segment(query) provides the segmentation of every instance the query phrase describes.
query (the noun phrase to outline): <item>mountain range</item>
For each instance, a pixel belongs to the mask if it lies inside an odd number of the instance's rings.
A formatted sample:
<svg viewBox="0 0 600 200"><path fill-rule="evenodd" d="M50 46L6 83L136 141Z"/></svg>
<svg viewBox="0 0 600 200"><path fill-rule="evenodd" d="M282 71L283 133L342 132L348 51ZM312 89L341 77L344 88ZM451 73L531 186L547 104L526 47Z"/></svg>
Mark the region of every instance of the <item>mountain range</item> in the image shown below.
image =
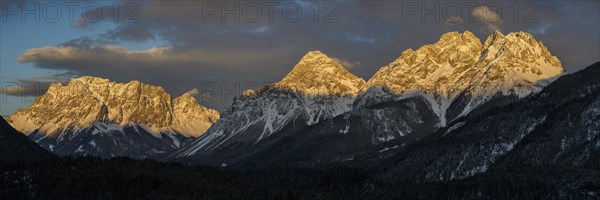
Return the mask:
<svg viewBox="0 0 600 200"><path fill-rule="evenodd" d="M206 108L198 104L194 97L187 93L174 99L161 87L144 84L137 81L132 81L128 83L118 83L100 78L86 76L79 78L73 79L66 85L55 83L51 85L46 93L35 100L29 108L19 110L6 119L11 125L46 149L54 153L62 155L91 155L105 157L126 156L136 158L144 158L168 152L181 147L204 133L210 125L219 119L219 112Z"/></svg>
<svg viewBox="0 0 600 200"><path fill-rule="evenodd" d="M531 164L566 163L570 165L586 165L598 149L595 127L598 120L594 97L597 85L589 74L597 73L597 64L582 72L566 76L560 62L543 44L524 31L505 34L494 32L483 42L469 31L446 33L435 43L402 52L400 57L380 69L367 81L354 75L333 59L319 51L309 51L281 81L264 87L245 91L235 98L231 107L220 113L202 106L188 93L174 99L160 87L137 82L119 83L96 77L73 78L67 85L54 84L28 108L20 110L6 119L11 125L47 150L60 155L84 155L106 157L126 156L134 158L154 158L166 161L249 169L278 167L323 168L343 166L373 169L378 176L421 181L459 179L486 172L496 166L522 164L505 161L506 156L536 155L541 157ZM562 127L553 127L564 122L562 111L569 116L588 113L589 117L567 118L579 121L578 135L561 135ZM541 141L533 136L551 133L560 134L560 147L555 140ZM556 158L549 159L544 152L549 145L561 150ZM523 147L523 141L538 141L538 145ZM573 81L579 76L590 83ZM567 87L579 89L564 93Z"/></svg>
<svg viewBox="0 0 600 200"><path fill-rule="evenodd" d="M371 166L394 154L403 146L419 140L471 113L483 112L494 107L505 105L538 92L546 85L565 71L560 63L541 42L537 42L529 33L519 32L506 35L495 32L483 43L469 31L463 33L453 32L445 34L434 44L424 46L416 50L405 50L400 57L388 65L383 67L364 85L340 65L320 52L310 52L302 58L290 73L279 82L262 89L244 92L213 126L202 136L192 143L172 153L166 158L182 162L223 166L237 165L250 168L283 166L290 167L317 167L346 165L357 166Z"/></svg>
<svg viewBox="0 0 600 200"><path fill-rule="evenodd" d="M188 199L192 198L237 199L394 199L402 198L413 199L597 199L600 192L599 150L600 94L600 63L595 63L584 70L560 77L539 92L504 105L499 105L481 112L471 112L415 142L397 147L394 154L365 169L340 167L314 170L306 169L280 168L257 170L234 170L197 166L190 167L174 163L164 163L148 160L141 161L124 158L116 158L108 160L86 157L66 157L14 163L1 161L0 195L3 199L24 198L66 197L77 199L98 197L119 198L126 196L149 198ZM13 157L41 159L44 151L5 123L0 123L0 146L5 147L0 158ZM298 133L284 140L298 144L295 140L302 135ZM318 138L313 135L305 138L320 139L334 138L331 133ZM277 150L286 150L286 145L279 145ZM276 157L266 157L257 162L263 162ZM334 149L340 147L334 143L328 143ZM283 153L279 158L283 158L291 154ZM342 140L324 140L324 143ZM294 158L303 158L301 152ZM31 153L20 154L23 149ZM15 140L9 139L15 136L21 139ZM313 141L307 145L319 144ZM393 149L381 149L386 152ZM9 138L5 137L10 130Z"/></svg>
<svg viewBox="0 0 600 200"><path fill-rule="evenodd" d="M600 99L600 63L595 63L584 70L561 77L537 93L510 104L490 109L482 113L473 113L457 120L445 128L440 129L426 138L403 148L390 158L374 169L378 177L389 180L407 182L438 181L460 179L489 171L500 171L508 169L528 169L544 167L552 167L568 169L594 169L600 162ZM571 185L561 190L569 190L582 183L563 183L557 185Z"/></svg>

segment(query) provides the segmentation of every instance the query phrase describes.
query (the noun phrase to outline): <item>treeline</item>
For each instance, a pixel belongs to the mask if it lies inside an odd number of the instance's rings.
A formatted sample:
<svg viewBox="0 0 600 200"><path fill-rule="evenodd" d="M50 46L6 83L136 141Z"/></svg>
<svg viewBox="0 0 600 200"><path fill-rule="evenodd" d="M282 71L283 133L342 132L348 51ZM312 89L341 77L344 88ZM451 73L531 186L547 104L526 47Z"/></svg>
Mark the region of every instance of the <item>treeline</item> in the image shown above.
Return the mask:
<svg viewBox="0 0 600 200"><path fill-rule="evenodd" d="M515 168L508 170L496 171L492 171L461 180L437 182L421 183L406 185L396 185L384 188L378 192L378 199L414 199L516 199L600 199L600 171L596 169L575 169L571 167L543 166L537 167Z"/></svg>
<svg viewBox="0 0 600 200"><path fill-rule="evenodd" d="M600 192L600 171L595 169L580 169L552 167L532 167L490 172L462 180L453 181L404 184L376 181L371 178L368 171L357 169L339 168L324 170L277 169L255 171L241 171L206 167L188 166L172 163L164 163L148 160L134 160L126 158L119 158L104 160L98 158L67 157L42 161L12 163L4 163L0 165L0 199L186 199L384 199L554 199L558 198L589 199L598 199Z"/></svg>
<svg viewBox="0 0 600 200"><path fill-rule="evenodd" d="M148 160L134 160L126 158L117 158L109 160L104 160L97 158L68 157L35 162L25 162L0 165L0 199L158 199L334 199L338 198L349 199L360 199L361 183L367 179L366 172L362 170L346 169L333 169L324 171L310 170L276 169L265 171L238 171L206 167L194 167L171 163L164 163Z"/></svg>

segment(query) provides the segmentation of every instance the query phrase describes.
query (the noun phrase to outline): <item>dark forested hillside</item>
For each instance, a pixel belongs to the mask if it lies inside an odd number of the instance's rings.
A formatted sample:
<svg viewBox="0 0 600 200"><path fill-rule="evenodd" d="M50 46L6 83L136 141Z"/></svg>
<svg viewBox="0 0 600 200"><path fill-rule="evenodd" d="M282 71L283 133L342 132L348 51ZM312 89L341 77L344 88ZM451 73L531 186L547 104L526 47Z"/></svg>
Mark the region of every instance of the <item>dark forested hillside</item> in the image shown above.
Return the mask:
<svg viewBox="0 0 600 200"><path fill-rule="evenodd" d="M347 199L509 199L553 199L558 198L597 199L600 192L600 171L568 168L518 168L499 171L492 171L462 180L403 184L397 182L373 181L364 170L338 168L323 170L278 169L250 171L238 171L215 168L183 166L179 164L121 158L107 160L79 157L81 158L62 158L26 163L0 164L0 199L197 199Z"/></svg>
<svg viewBox="0 0 600 200"><path fill-rule="evenodd" d="M447 128L440 130L423 140L401 150L393 157L383 162L378 168L378 176L382 179L406 182L436 181L461 179L492 170L506 170L534 168L544 166L549 168L588 169L596 169L600 160L598 156L600 149L600 84L600 64L596 63L584 70L560 78L548 86L538 94L508 105L478 114L468 116L456 121Z"/></svg>
<svg viewBox="0 0 600 200"><path fill-rule="evenodd" d="M37 162L8 164L0 165L0 199L154 199L359 199L364 191L369 192L369 187L365 190L363 186L368 179L364 171L349 169L335 169L324 171L281 169L266 171L248 171L244 172L203 167L189 167L171 163L164 163L148 160L136 160L125 158L116 158L109 160L85 157L71 158L66 157Z"/></svg>
<svg viewBox="0 0 600 200"><path fill-rule="evenodd" d="M46 158L51 156L51 154L43 149L24 135L16 130L7 123L4 118L0 117L0 162L31 160Z"/></svg>

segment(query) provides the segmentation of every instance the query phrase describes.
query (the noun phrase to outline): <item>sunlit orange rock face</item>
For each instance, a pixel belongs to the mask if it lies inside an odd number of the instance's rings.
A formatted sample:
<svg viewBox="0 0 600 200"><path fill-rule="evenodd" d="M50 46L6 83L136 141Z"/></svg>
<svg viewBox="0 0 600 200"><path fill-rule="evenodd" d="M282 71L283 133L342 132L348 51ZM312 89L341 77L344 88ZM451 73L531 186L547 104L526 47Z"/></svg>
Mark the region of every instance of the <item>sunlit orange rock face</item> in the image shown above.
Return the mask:
<svg viewBox="0 0 600 200"><path fill-rule="evenodd" d="M457 96L461 92L469 88L472 93L503 91L508 92L517 92L518 87L527 87L539 81L557 76L564 72L560 62L556 57L551 55L547 48L540 42L536 41L531 34L524 32L511 33L505 36L498 32L492 33L483 44L471 32L467 31L461 34L457 32L445 33L436 44L426 45L416 50L408 49L396 60L378 71L368 82L369 87L384 87L397 94L401 94L413 91L431 92L450 99Z"/></svg>
<svg viewBox="0 0 600 200"><path fill-rule="evenodd" d="M320 51L311 51L306 53L288 74L280 81L264 88L245 90L242 95L247 96L271 88L282 90L289 90L307 96L334 96L338 97L345 96L355 96L366 87L366 83L362 78L358 77L350 72L340 64Z"/></svg>
<svg viewBox="0 0 600 200"><path fill-rule="evenodd" d="M319 51L311 51L304 56L289 74L284 77L281 81L275 84L275 87L291 89L293 91L307 95L315 95L344 96L356 96L366 85L365 81L351 73L340 64Z"/></svg>
<svg viewBox="0 0 600 200"><path fill-rule="evenodd" d="M133 81L126 83L120 83L112 82L106 79L87 76L71 80L67 85L52 84L44 95L37 98L30 107L20 110L8 117L8 121L17 129L24 133L30 133L37 130L42 133L53 136L59 135L67 131L88 127L95 122L113 122L121 125L136 124L143 125L150 130L158 132L172 132L188 136L198 136L204 133L219 117L218 112L199 105L195 99L187 93L172 100L170 96L162 87L144 84L137 81Z"/></svg>
<svg viewBox="0 0 600 200"><path fill-rule="evenodd" d="M465 33L452 32L444 34L436 43L424 46L416 50L409 49L403 52L400 57L388 65L383 67L368 81L367 86L370 90L382 89L395 95L405 95L413 93L419 93L427 95L437 106L442 118L445 114L445 110L460 94L471 98L463 113L470 111L496 94L513 95L523 97L540 90L547 81L562 74L564 70L559 60L549 52L543 43L536 41L531 34L524 32L517 32L504 35L499 32L495 32L489 36L483 44L477 37L467 30Z"/></svg>

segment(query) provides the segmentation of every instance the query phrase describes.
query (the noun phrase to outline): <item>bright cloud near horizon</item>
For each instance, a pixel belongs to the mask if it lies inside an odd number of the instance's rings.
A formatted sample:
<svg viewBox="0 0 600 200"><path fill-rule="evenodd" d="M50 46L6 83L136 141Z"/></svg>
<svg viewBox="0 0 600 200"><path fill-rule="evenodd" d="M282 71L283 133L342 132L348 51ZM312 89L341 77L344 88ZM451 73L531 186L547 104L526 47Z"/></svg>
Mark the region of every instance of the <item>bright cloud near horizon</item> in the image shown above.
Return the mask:
<svg viewBox="0 0 600 200"><path fill-rule="evenodd" d="M436 1L419 2L387 1L341 1L307 1L214 2L172 1L81 1L66 5L61 1L2 1L0 9L0 78L2 82L0 114L6 116L20 108L28 106L39 92L18 92L14 89L20 87L43 91L49 82L66 82L71 77L96 76L120 82L135 80L164 87L173 97L188 92L204 105L221 110L229 106L233 98L242 91L278 81L288 73L305 53L312 50L319 50L330 56L356 75L367 80L381 67L396 59L404 50L434 43L444 33L452 31L470 31L483 40L493 31L509 32L528 31L545 44L570 73L598 61L600 57L600 3L596 1L550 1L514 2L501 1L485 3ZM22 5L31 10L39 6L39 14L22 14ZM56 19L57 14L49 5L58 5L61 12L60 19ZM73 6L73 13L68 13L69 5ZM115 12L115 2L120 11ZM234 12L222 12L226 8Z"/></svg>

